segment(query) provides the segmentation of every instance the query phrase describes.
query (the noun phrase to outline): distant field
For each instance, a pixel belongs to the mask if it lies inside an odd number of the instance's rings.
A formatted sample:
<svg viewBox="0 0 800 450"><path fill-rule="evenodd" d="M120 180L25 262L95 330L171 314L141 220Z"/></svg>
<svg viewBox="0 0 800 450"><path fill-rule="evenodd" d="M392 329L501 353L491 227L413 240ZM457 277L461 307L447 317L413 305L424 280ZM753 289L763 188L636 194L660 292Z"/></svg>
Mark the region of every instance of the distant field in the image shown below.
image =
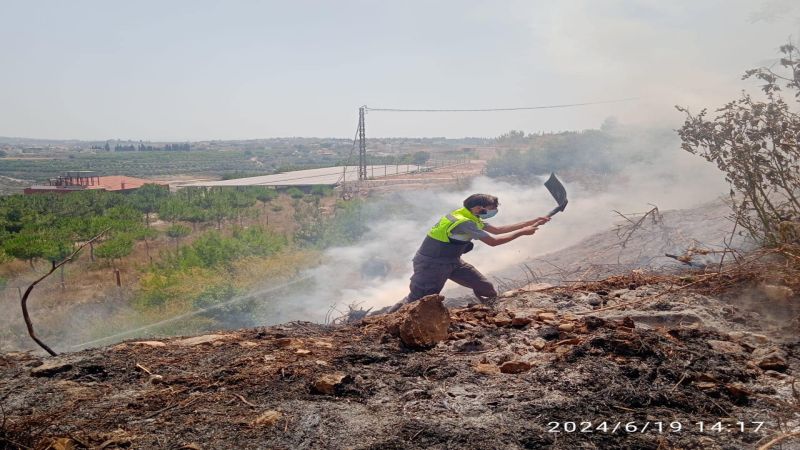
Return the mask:
<svg viewBox="0 0 800 450"><path fill-rule="evenodd" d="M41 182L71 170L94 170L101 176L118 174L131 176L148 177L179 174L189 174L227 176L239 175L243 176L268 174L285 167L317 167L321 165L334 165L337 158L317 156L313 159L287 155L274 155L232 150L233 151L147 152L122 152L87 154L76 153L65 156L26 158L12 157L0 159L0 176Z"/></svg>

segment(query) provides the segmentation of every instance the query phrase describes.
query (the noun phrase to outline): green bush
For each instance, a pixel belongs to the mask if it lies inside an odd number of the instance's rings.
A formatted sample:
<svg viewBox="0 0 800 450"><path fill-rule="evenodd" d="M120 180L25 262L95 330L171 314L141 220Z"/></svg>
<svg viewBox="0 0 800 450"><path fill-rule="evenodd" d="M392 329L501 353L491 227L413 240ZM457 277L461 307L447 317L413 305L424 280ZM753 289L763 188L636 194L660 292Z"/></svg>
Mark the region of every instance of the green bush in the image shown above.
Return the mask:
<svg viewBox="0 0 800 450"><path fill-rule="evenodd" d="M305 193L301 190L299 188L293 187L288 189L287 190L286 192L291 198L296 199L300 199L304 197Z"/></svg>

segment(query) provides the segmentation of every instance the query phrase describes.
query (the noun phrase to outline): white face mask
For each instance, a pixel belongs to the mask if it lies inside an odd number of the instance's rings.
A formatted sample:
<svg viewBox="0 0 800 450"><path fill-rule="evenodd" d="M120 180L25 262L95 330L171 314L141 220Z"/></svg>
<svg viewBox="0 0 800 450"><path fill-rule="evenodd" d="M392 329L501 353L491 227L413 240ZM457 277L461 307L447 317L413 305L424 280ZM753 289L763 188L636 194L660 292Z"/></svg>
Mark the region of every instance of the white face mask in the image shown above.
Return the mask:
<svg viewBox="0 0 800 450"><path fill-rule="evenodd" d="M482 219L488 219L493 217L498 213L498 209L491 209L493 210L488 210L484 213L477 215Z"/></svg>

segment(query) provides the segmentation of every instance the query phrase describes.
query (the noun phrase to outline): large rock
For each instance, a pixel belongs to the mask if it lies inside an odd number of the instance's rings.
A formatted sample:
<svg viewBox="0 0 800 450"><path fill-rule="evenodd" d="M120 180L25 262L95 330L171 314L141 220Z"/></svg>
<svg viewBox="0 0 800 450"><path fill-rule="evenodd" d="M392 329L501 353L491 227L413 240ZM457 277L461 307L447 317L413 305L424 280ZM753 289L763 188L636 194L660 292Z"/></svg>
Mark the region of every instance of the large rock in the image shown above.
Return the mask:
<svg viewBox="0 0 800 450"><path fill-rule="evenodd" d="M443 305L444 297L440 295L430 295L401 308L387 325L389 332L400 337L401 341L407 346L411 348L423 349L432 347L447 338L447 333L450 323L450 316L447 308Z"/></svg>

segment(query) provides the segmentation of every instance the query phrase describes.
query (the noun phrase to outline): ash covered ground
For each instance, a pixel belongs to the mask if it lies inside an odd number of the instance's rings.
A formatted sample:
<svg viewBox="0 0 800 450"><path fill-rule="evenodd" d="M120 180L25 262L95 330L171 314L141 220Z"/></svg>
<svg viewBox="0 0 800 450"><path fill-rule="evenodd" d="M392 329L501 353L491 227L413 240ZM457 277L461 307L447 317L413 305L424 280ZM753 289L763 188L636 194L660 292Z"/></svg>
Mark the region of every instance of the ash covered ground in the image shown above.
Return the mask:
<svg viewBox="0 0 800 450"><path fill-rule="evenodd" d="M797 327L789 304L763 295L758 301L771 302L785 320L779 322L720 291L700 273L660 278L635 273L577 286L515 292L491 307L450 308L446 338L428 350L410 349L389 329L393 314L333 327L301 322L187 338L129 342L46 359L27 353L6 353L0 360L3 425L0 442L4 448L350 448L354 449L419 448L664 448L751 449L798 428L798 401L793 385L798 363ZM798 448L790 438L779 448Z"/></svg>

